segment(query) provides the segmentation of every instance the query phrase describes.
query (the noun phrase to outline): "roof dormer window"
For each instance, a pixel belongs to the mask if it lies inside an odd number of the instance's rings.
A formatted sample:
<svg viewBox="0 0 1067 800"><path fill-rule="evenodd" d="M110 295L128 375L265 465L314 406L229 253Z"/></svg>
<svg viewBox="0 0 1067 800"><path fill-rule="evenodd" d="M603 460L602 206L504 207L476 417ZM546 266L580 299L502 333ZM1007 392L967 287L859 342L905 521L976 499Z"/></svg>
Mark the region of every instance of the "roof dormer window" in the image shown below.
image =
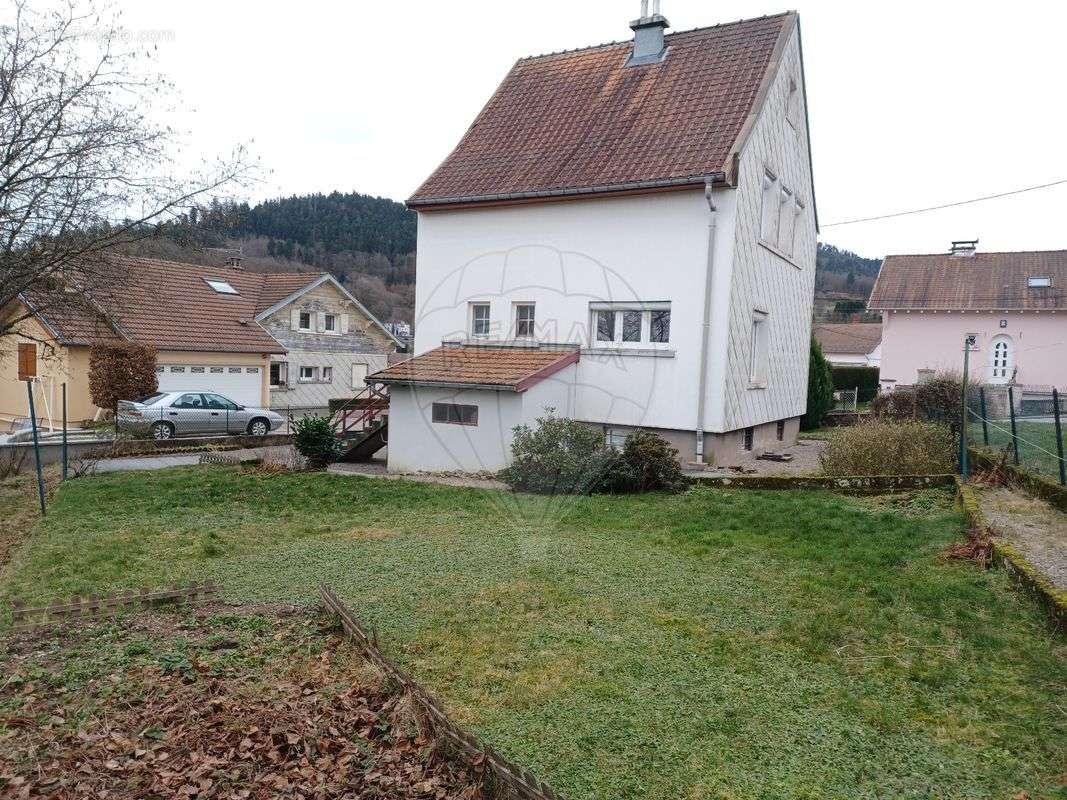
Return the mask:
<svg viewBox="0 0 1067 800"><path fill-rule="evenodd" d="M238 295L238 291L228 282L224 280L215 278L205 278L205 282L217 293L222 294Z"/></svg>
<svg viewBox="0 0 1067 800"><path fill-rule="evenodd" d="M1048 288L1052 286L1052 278L1048 276L1030 276L1028 279L1028 288Z"/></svg>

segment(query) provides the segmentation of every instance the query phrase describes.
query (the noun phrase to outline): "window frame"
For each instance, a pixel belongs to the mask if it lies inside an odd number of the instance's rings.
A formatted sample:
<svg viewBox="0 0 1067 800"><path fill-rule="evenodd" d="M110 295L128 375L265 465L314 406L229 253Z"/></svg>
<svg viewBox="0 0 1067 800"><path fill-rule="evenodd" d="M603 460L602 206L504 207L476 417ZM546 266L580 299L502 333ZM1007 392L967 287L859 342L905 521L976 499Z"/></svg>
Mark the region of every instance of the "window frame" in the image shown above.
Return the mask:
<svg viewBox="0 0 1067 800"><path fill-rule="evenodd" d="M323 312L323 333L334 334L339 333L339 325L338 327L339 318L337 314L330 312Z"/></svg>
<svg viewBox="0 0 1067 800"><path fill-rule="evenodd" d="M472 404L465 404L441 401L432 403L431 410L431 421L435 424L451 424L469 427L477 427L479 423L479 406Z"/></svg>
<svg viewBox="0 0 1067 800"><path fill-rule="evenodd" d="M318 381L318 368L313 366L301 365L298 369L298 383L313 383ZM305 377L305 370L310 371L310 376Z"/></svg>
<svg viewBox="0 0 1067 800"><path fill-rule="evenodd" d="M1038 289L1051 288L1053 285L1053 278L1050 276L1033 275L1028 276L1027 283L1028 288L1033 289Z"/></svg>
<svg viewBox="0 0 1067 800"><path fill-rule="evenodd" d="M275 361L270 364L268 381L270 388L285 388L287 385L287 362ZM275 380L275 372L277 372L277 380Z"/></svg>
<svg viewBox="0 0 1067 800"><path fill-rule="evenodd" d="M319 380L323 383L333 383L333 366L324 366L319 369Z"/></svg>
<svg viewBox="0 0 1067 800"><path fill-rule="evenodd" d="M311 332L313 331L313 316L311 311L302 310L298 312L298 331ZM304 324L304 318L307 317L307 325Z"/></svg>
<svg viewBox="0 0 1067 800"><path fill-rule="evenodd" d="M536 303L531 301L522 301L513 303L513 337L516 339L531 339L536 338ZM530 309L530 315L528 319L520 319L520 315L523 309ZM520 330L520 326L528 324L528 332L523 334Z"/></svg>
<svg viewBox="0 0 1067 800"><path fill-rule="evenodd" d="M589 347L595 349L668 350L671 343L671 327L670 316L672 311L670 301L659 301L655 302L590 302L590 318ZM652 340L652 316L656 314L665 314L667 318L666 324L667 338L663 340ZM638 339L627 339L627 317L635 313L640 314L640 322ZM610 320L608 326L611 338L601 338L601 319Z"/></svg>
<svg viewBox="0 0 1067 800"><path fill-rule="evenodd" d="M205 283L216 293L222 295L230 295L234 296L239 295L239 291L226 279L218 278L204 278Z"/></svg>
<svg viewBox="0 0 1067 800"><path fill-rule="evenodd" d="M491 319L491 303L484 301L473 301L469 303L469 313L468 311L470 338L485 339L490 337L492 328ZM484 332L478 332L478 310L483 308L486 309L484 322L486 327Z"/></svg>
<svg viewBox="0 0 1067 800"><path fill-rule="evenodd" d="M748 381L750 389L763 389L767 387L769 358L769 313L755 308L752 312L750 334L750 349L748 367Z"/></svg>

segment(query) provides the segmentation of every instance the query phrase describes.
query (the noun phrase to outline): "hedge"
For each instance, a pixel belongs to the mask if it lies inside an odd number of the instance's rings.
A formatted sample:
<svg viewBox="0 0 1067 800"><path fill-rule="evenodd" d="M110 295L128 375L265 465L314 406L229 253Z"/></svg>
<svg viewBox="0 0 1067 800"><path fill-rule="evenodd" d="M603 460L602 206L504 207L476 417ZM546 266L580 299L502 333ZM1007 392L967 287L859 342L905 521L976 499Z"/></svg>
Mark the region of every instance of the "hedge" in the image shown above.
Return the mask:
<svg viewBox="0 0 1067 800"><path fill-rule="evenodd" d="M858 388L858 402L868 402L878 395L879 381L879 369L875 367L849 366L833 366L831 371L834 389L839 390L845 389L849 390Z"/></svg>

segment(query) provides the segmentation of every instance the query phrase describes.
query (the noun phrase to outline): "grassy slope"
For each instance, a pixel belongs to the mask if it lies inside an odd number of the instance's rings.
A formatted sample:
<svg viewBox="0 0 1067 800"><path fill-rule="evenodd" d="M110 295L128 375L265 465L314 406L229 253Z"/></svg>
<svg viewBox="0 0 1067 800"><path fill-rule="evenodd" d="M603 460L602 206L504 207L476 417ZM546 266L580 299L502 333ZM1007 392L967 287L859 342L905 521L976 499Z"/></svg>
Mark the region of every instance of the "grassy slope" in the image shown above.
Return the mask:
<svg viewBox="0 0 1067 800"><path fill-rule="evenodd" d="M234 599L311 600L318 580L330 581L362 617L382 627L384 642L462 718L503 750L573 797L1006 797L1025 789L1034 797L1057 797L1067 735L1062 699L1067 688L1067 653L1034 606L1011 591L1003 574L939 560L938 552L961 531L961 521L942 497L918 495L918 513L827 494L693 491L678 497L543 499L391 481L303 475L256 477L220 468L83 479L67 485L14 562L3 592L30 599L215 575Z"/></svg>
<svg viewBox="0 0 1067 800"><path fill-rule="evenodd" d="M1017 433L1020 440L1019 454L1020 458L1020 465L1055 481L1059 480L1059 466L1055 427L1052 423L1020 420L1017 423ZM1007 449L1011 440L1009 421L995 421L988 426L989 447L999 450ZM972 444L984 447L984 434L981 423L971 423L969 430Z"/></svg>

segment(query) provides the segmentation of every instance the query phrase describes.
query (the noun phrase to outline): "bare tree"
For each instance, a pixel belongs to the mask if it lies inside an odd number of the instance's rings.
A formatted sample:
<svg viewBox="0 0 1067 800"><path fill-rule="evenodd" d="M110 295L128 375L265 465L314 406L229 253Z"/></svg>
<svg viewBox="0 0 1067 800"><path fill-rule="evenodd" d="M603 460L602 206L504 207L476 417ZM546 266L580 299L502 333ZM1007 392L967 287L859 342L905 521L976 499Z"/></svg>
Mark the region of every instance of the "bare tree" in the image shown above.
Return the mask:
<svg viewBox="0 0 1067 800"><path fill-rule="evenodd" d="M177 132L159 122L158 109L173 96L173 87L160 76L146 71L153 54L137 46L119 26L117 18L90 0L72 0L57 10L35 11L23 0L16 1L12 23L0 27L0 312L21 296L40 310L63 305L92 307L92 296L101 296L124 277L107 256L131 242L154 234L160 225L253 175L244 147L182 176L174 161L180 140ZM0 314L0 337L14 334L30 312Z"/></svg>

